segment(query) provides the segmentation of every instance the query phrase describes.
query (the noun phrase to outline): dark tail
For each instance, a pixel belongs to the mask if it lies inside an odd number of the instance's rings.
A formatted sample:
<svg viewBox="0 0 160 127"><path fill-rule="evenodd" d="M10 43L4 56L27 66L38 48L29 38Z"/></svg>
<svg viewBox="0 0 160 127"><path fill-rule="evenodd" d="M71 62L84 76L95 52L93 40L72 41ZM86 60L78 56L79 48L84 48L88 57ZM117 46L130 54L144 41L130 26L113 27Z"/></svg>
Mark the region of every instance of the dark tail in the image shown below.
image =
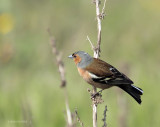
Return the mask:
<svg viewBox="0 0 160 127"><path fill-rule="evenodd" d="M130 85L128 84L129 85L126 84L124 85L119 85L119 87L125 91L130 95L131 95L140 105L142 101L141 100L141 95L143 94L143 90L131 84Z"/></svg>

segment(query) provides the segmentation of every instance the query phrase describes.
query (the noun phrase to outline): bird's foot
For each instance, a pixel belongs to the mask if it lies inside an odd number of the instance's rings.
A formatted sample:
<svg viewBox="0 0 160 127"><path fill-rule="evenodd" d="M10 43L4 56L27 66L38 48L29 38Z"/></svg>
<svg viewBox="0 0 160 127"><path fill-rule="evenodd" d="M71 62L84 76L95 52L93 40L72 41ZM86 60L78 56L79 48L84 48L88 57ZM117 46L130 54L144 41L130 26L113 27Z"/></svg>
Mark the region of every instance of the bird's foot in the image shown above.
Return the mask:
<svg viewBox="0 0 160 127"><path fill-rule="evenodd" d="M92 93L91 95L91 99L96 98L96 96L103 96L101 94L103 90L101 90L95 93Z"/></svg>

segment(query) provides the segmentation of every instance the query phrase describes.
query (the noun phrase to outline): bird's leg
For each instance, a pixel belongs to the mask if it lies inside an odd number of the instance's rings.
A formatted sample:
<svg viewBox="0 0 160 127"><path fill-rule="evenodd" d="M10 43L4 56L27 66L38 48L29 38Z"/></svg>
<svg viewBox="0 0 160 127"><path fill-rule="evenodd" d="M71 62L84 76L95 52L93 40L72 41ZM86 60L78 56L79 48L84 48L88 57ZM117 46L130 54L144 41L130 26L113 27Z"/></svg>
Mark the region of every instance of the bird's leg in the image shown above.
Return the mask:
<svg viewBox="0 0 160 127"><path fill-rule="evenodd" d="M97 96L101 95L101 94L103 90L103 89L91 95L91 99L96 97Z"/></svg>

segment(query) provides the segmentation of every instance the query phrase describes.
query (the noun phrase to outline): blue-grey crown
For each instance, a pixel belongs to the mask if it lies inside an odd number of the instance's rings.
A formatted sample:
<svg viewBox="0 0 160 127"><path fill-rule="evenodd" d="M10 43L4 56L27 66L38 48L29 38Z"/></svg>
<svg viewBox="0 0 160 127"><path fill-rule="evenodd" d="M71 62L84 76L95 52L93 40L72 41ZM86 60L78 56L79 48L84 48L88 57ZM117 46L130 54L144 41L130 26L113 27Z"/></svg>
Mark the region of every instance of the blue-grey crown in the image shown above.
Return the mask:
<svg viewBox="0 0 160 127"><path fill-rule="evenodd" d="M87 53L83 51L79 51L74 53L78 55L81 57L81 62L76 65L81 68L85 68L87 66L92 62L93 58L94 57L92 57Z"/></svg>

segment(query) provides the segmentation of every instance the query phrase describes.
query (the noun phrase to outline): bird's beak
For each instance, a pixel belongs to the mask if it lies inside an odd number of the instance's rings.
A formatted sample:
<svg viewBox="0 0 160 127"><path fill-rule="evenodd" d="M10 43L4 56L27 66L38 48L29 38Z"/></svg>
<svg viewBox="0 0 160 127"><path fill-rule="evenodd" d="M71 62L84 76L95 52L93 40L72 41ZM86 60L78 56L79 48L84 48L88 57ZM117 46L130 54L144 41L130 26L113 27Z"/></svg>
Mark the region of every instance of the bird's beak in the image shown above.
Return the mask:
<svg viewBox="0 0 160 127"><path fill-rule="evenodd" d="M70 55L67 57L73 59L73 57L74 56Z"/></svg>

